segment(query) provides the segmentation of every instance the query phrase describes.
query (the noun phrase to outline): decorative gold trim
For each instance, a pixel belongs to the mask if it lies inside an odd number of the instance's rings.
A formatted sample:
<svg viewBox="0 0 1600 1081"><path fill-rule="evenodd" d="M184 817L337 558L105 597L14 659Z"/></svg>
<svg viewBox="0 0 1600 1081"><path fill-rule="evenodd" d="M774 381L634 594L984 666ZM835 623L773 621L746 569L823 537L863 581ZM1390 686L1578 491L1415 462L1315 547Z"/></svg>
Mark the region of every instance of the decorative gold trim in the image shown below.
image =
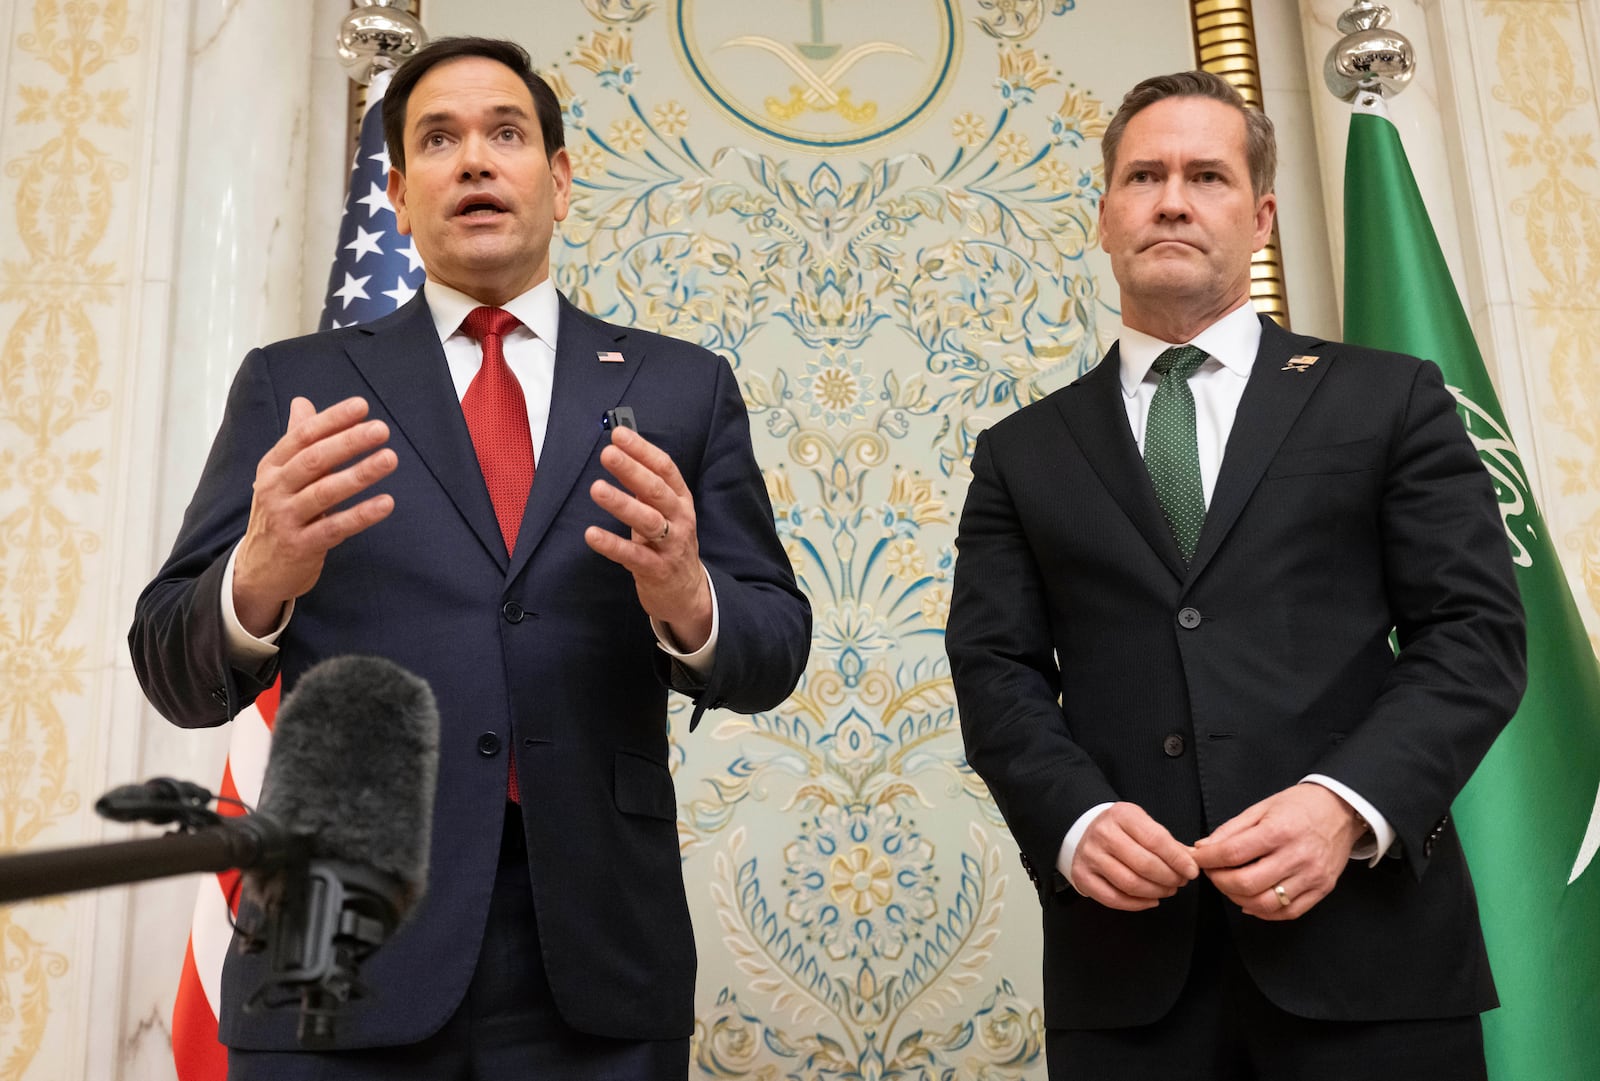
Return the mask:
<svg viewBox="0 0 1600 1081"><path fill-rule="evenodd" d="M1200 69L1222 76L1236 88L1252 108L1263 108L1258 54L1254 32L1251 0L1191 0L1191 14L1197 63ZM1266 246L1254 256L1252 266L1251 298L1257 310L1273 317L1286 329L1290 324L1278 228L1275 221L1271 238Z"/></svg>

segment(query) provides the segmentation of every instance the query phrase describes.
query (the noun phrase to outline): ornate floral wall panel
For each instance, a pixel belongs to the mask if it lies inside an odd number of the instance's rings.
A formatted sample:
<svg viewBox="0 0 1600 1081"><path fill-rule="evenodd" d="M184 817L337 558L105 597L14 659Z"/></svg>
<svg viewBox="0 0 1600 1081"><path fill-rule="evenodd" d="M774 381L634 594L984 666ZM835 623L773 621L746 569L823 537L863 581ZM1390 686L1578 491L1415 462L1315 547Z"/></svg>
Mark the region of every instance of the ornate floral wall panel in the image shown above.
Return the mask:
<svg viewBox="0 0 1600 1081"><path fill-rule="evenodd" d="M1482 50L1492 59L1487 81L1499 179L1510 205L1501 208L1516 289L1512 299L1525 326L1534 421L1538 426L1547 514L1594 642L1600 646L1600 336L1600 160L1600 120L1591 58L1583 48L1584 24L1597 14L1592 4L1489 1L1476 5L1484 25Z"/></svg>
<svg viewBox="0 0 1600 1081"><path fill-rule="evenodd" d="M481 5L470 21L444 4L423 6L432 33L502 31L528 44L561 96L577 184L573 213L561 229L554 276L571 298L602 316L699 341L732 361L744 392L782 537L816 614L812 663L798 691L778 710L751 718L714 714L694 736L675 718L681 847L701 951L696 1071L711 1078L1043 1077L1038 905L991 799L964 761L943 646L955 533L973 438L988 423L1083 372L1117 333L1116 293L1096 246L1100 133L1112 105L1139 75L1193 65L1188 5L1057 0L908 0L862 5L819 0L586 0L541 8Z"/></svg>
<svg viewBox="0 0 1600 1081"><path fill-rule="evenodd" d="M63 3L37 0L0 7L6 77L0 126L0 489L0 851L68 844L84 836L85 789L97 782L98 707L107 699L115 659L100 629L110 620L106 542L114 534L116 395L125 384L118 351L129 320L133 225L141 147L134 124L140 113L148 12L137 3ZM89 902L76 898L0 908L0 1081L66 1073L81 1048L70 1047L74 1007L81 1010L89 965L79 950L92 925Z"/></svg>

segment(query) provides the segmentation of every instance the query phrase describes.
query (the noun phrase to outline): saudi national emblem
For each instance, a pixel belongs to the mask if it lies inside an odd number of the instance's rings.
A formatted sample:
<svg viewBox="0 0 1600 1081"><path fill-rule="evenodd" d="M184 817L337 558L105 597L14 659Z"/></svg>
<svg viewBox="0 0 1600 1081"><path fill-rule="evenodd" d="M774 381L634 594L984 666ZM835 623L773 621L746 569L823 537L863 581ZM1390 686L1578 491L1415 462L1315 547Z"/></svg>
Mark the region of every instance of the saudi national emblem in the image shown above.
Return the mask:
<svg viewBox="0 0 1600 1081"><path fill-rule="evenodd" d="M1523 538L1534 539L1539 520L1531 495L1531 489L1518 452L1503 423L1457 388L1449 388L1456 400L1468 433L1494 483L1507 536L1516 566L1526 569L1533 566L1532 553ZM1591 865L1600 849L1600 792L1567 882L1575 882Z"/></svg>
<svg viewBox="0 0 1600 1081"><path fill-rule="evenodd" d="M1506 533L1516 567L1527 568L1534 564L1527 541L1534 539L1539 522L1531 496L1531 488L1514 442L1500 420L1471 399L1459 388L1450 385L1449 390L1456 400L1469 436L1494 484Z"/></svg>
<svg viewBox="0 0 1600 1081"><path fill-rule="evenodd" d="M771 0L757 5L744 0L675 0L675 44L692 76L711 99L738 122L767 137L816 150L858 147L901 131L930 109L950 83L958 51L959 22L955 0L900 0L894 3L848 4L833 0Z"/></svg>

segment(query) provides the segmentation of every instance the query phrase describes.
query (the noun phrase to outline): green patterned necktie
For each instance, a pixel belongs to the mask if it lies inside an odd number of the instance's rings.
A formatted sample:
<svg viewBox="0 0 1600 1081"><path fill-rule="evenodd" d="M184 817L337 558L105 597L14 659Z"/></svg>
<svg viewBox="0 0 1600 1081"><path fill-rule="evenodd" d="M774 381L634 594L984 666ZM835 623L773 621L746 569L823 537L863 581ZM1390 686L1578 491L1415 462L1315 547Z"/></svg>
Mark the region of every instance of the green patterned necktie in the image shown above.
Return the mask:
<svg viewBox="0 0 1600 1081"><path fill-rule="evenodd" d="M1152 365L1161 378L1150 404L1145 433L1144 456L1157 496L1186 563L1193 557L1206 512L1197 443L1195 400L1187 380L1209 356L1205 351L1192 345L1171 348L1163 352Z"/></svg>

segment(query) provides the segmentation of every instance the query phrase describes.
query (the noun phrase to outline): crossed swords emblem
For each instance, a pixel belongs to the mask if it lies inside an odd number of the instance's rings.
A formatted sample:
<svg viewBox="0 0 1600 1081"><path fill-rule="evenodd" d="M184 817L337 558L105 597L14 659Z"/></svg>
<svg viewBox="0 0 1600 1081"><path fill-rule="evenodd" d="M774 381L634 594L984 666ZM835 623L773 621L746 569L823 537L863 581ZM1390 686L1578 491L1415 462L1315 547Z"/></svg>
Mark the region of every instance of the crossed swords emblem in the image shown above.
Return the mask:
<svg viewBox="0 0 1600 1081"><path fill-rule="evenodd" d="M912 51L894 42L876 41L858 45L833 59L840 49L839 45L826 42L823 24L823 0L809 0L811 41L797 43L793 48L775 39L759 35L745 35L728 40L718 48L747 47L760 49L778 58L801 80L802 87L798 87L794 105L821 111L837 110L848 117L865 119L875 112L875 105L853 106L849 103L849 90L838 85L845 75L866 57L884 54L915 56ZM819 74L808 61L823 62L832 59L832 64Z"/></svg>
<svg viewBox="0 0 1600 1081"><path fill-rule="evenodd" d="M806 55L772 38L758 35L745 35L727 40L718 48L752 47L761 49L777 57L796 74L805 85L803 100L813 108L819 108L825 111L837 107L843 98L837 86L848 71L868 56L882 54L915 55L912 51L896 43L884 41L869 42L853 47L838 57L829 67L819 74L806 61ZM807 55L815 55L812 51L819 43L804 43ZM839 46L820 46L835 52Z"/></svg>

